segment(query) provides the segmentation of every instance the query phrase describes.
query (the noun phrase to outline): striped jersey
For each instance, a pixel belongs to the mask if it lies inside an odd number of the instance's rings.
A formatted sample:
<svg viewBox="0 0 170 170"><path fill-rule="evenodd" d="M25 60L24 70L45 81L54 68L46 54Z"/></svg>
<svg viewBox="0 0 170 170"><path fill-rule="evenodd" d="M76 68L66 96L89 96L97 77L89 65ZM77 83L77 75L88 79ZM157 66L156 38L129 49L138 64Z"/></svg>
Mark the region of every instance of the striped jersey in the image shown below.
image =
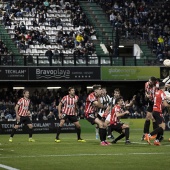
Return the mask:
<svg viewBox="0 0 170 170"><path fill-rule="evenodd" d="M103 106L105 106L105 108L100 108L99 113L99 115L105 112L107 107L108 107L111 102L111 99L109 95L104 96L100 97L100 101Z"/></svg>
<svg viewBox="0 0 170 170"><path fill-rule="evenodd" d="M164 82L165 84L169 84L170 82L170 76L167 77L161 81Z"/></svg>
<svg viewBox="0 0 170 170"><path fill-rule="evenodd" d="M119 117L116 116L116 114L117 112L122 113L123 111L119 105L115 105L112 109L110 119L110 125L113 124L115 125L120 122Z"/></svg>
<svg viewBox="0 0 170 170"><path fill-rule="evenodd" d="M164 100L166 95L165 95L164 91L160 90L158 90L155 94L154 100L153 111L156 111L162 113L162 103Z"/></svg>
<svg viewBox="0 0 170 170"><path fill-rule="evenodd" d="M69 115L76 115L76 105L78 101L79 98L76 94L74 97L70 97L70 95L67 95L63 97L61 101L61 102L64 106L62 108L62 113Z"/></svg>
<svg viewBox="0 0 170 170"><path fill-rule="evenodd" d="M95 113L96 112L98 108L92 104L94 103L92 102L98 101L98 97L95 96L94 92L93 92L89 94L86 100L85 109L85 115L88 116L88 114Z"/></svg>
<svg viewBox="0 0 170 170"><path fill-rule="evenodd" d="M151 87L149 84L149 82L146 82L145 85L145 91L149 96L150 94L150 96L149 100L153 101L154 100L155 90L156 92L156 87L154 86Z"/></svg>
<svg viewBox="0 0 170 170"><path fill-rule="evenodd" d="M19 104L18 115L21 116L28 116L28 113L27 115L29 108L30 100L28 99L23 98L19 99L19 101L17 103L18 106Z"/></svg>

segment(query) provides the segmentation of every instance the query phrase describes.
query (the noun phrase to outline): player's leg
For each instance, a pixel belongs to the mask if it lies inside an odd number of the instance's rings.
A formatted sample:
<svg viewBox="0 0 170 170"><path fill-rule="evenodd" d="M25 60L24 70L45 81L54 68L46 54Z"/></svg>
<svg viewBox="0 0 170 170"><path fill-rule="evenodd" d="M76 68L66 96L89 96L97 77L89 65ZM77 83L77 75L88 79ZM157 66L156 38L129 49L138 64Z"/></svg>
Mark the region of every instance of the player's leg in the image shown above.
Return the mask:
<svg viewBox="0 0 170 170"><path fill-rule="evenodd" d="M16 131L22 123L23 121L23 117L20 117L20 118L19 122L17 119L14 126L10 135L9 142L12 142L13 140L14 135Z"/></svg>
<svg viewBox="0 0 170 170"><path fill-rule="evenodd" d="M153 112L153 116L156 122L156 123L160 126L151 132L152 133L145 134L145 139L150 145L151 143L150 142L151 136L157 135L156 140L156 143L155 142L154 141L155 145L159 145L157 144L156 144L158 141L159 143L159 139L161 135L162 135L164 130L165 130L165 124L163 118L159 112Z"/></svg>
<svg viewBox="0 0 170 170"><path fill-rule="evenodd" d="M81 138L81 127L79 121L75 121L77 122L73 122L76 127L77 134L77 138L78 142L87 142Z"/></svg>
<svg viewBox="0 0 170 170"><path fill-rule="evenodd" d="M110 139L114 139L114 137L111 131L111 127L109 125L107 128L107 138Z"/></svg>
<svg viewBox="0 0 170 170"><path fill-rule="evenodd" d="M126 139L125 144L130 144L129 137L129 132L130 134L129 129L129 125L125 124L123 124L122 129L124 129L125 137L125 141Z"/></svg>
<svg viewBox="0 0 170 170"><path fill-rule="evenodd" d="M124 131L123 131L121 126L119 125L121 124L117 125L112 125L114 124L110 125L111 129L111 131L115 131L119 133L120 135L111 142L113 144L117 143L117 141L118 141L125 137L125 135Z"/></svg>
<svg viewBox="0 0 170 170"><path fill-rule="evenodd" d="M144 124L143 135L141 140L144 140L145 134L148 134L149 133L150 125L150 120L153 120L152 112L153 110L153 102L152 101L148 101L148 106L146 116L145 123ZM155 124L152 125L155 126Z"/></svg>
<svg viewBox="0 0 170 170"><path fill-rule="evenodd" d="M33 131L33 127L32 122L31 124L27 124L27 125L29 128L29 142L35 142L35 141L32 137Z"/></svg>
<svg viewBox="0 0 170 170"><path fill-rule="evenodd" d="M10 135L9 142L12 142L13 140L14 135L16 131L19 127L19 124L15 124L15 126L14 126ZM17 123L17 122L16 121L16 123Z"/></svg>
<svg viewBox="0 0 170 170"><path fill-rule="evenodd" d="M57 129L56 137L55 142L58 143L60 142L59 136L61 132L61 129L64 124L67 117L67 115L64 115L62 119L60 119L60 123L58 128Z"/></svg>
<svg viewBox="0 0 170 170"><path fill-rule="evenodd" d="M97 123L99 127L99 134L101 142L101 145L107 145L109 144L105 143L106 137L106 127L104 126L104 122L97 118L95 120L96 125Z"/></svg>
<svg viewBox="0 0 170 170"><path fill-rule="evenodd" d="M146 117L144 125L143 133L144 133L141 140L144 140L145 133L146 134L150 133L149 132L150 124L150 120L152 120L153 116L152 118L152 113L148 111L147 110Z"/></svg>
<svg viewBox="0 0 170 170"><path fill-rule="evenodd" d="M95 128L96 138L97 140L99 137L99 126L96 124Z"/></svg>

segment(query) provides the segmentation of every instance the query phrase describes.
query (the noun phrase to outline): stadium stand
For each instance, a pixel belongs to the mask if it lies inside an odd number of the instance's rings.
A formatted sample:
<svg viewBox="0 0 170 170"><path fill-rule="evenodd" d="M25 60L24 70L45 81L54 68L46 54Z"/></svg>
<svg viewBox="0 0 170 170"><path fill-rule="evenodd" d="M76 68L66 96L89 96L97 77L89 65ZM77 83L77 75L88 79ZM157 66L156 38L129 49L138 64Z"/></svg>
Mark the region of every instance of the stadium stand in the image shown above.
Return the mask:
<svg viewBox="0 0 170 170"><path fill-rule="evenodd" d="M96 7L96 9L93 9L96 14L100 16L101 12L100 12L99 8L103 10L107 16L108 20L109 20L112 27L116 30L117 25L119 27L120 41L124 42L127 40L133 43L135 42L130 40L137 40L140 47L143 52L143 57L148 58L148 65L157 65L162 64L162 61L167 58L170 58L170 24L168 23L170 3L169 0L164 0L160 1L156 0L152 1L153 0L141 0L139 1L135 0L131 1L127 1L119 0L121 1L103 0L99 0L101 1L96 0L96 5L91 5ZM106 20L100 17L97 18L100 18L100 24L105 24Z"/></svg>
<svg viewBox="0 0 170 170"><path fill-rule="evenodd" d="M122 60L112 58L117 55L118 55L117 44L138 44L141 50L141 56L140 60L137 60L138 65L161 65L163 60L170 57L170 41L168 17L169 17L169 1L167 0L160 1L144 0L125 1L121 0L119 1L105 0L83 1L67 0L63 1L33 0L29 4L28 1L19 0L13 1L5 0L1 5L0 12L1 18L1 34L5 35L5 41L1 38L5 44L7 40L13 54L19 56L18 58L14 57L17 64L20 58L24 58L29 59L31 65L80 65L97 64L99 63L109 65L122 65ZM136 65L133 56L130 58L126 58L126 65ZM82 44L76 40L78 33L82 34L83 38ZM52 52L52 58L45 55L49 48ZM7 32L14 41L10 41ZM113 42L113 37L118 37L118 42L115 38ZM5 29L2 28L4 24Z"/></svg>
<svg viewBox="0 0 170 170"><path fill-rule="evenodd" d="M86 17L78 3L75 1L65 1L65 3L62 1L44 1L36 0L30 1L33 3L28 3L28 1L20 1L18 0L14 1L5 1L1 7L1 20L10 36L16 44L16 51L18 48L20 53L28 59L28 56L33 58L33 64L37 65L37 57L39 60L39 64L42 65L50 64L51 65L59 65L63 64L59 58L64 57L64 64L75 64L74 57L75 53L79 53L79 57L75 59L77 64L85 64L86 56L89 58L88 63L90 64L94 62L94 58L98 59L97 58L95 46L92 39L96 39L95 32L92 27L88 24ZM47 49L52 49L52 57L49 58L46 54ZM83 36L83 40L81 43L77 41L77 35L80 34ZM58 55L61 57L56 57Z"/></svg>

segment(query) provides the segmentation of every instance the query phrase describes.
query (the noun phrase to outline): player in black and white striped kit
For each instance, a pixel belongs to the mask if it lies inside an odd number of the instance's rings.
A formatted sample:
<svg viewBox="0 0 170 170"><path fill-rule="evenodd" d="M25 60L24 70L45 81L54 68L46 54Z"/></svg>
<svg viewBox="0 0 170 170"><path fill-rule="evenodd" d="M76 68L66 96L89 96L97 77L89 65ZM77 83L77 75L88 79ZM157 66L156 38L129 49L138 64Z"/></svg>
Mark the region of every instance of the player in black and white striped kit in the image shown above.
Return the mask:
<svg viewBox="0 0 170 170"><path fill-rule="evenodd" d="M109 95L108 96L107 91L105 87L103 87L102 90L102 96L100 97L100 101L103 106L103 107L99 109L98 115L97 115L99 119L105 121L105 119L109 111L108 109L110 109L109 104L110 106L111 100L111 99ZM98 127L96 127L96 138L97 140L99 135L98 132Z"/></svg>

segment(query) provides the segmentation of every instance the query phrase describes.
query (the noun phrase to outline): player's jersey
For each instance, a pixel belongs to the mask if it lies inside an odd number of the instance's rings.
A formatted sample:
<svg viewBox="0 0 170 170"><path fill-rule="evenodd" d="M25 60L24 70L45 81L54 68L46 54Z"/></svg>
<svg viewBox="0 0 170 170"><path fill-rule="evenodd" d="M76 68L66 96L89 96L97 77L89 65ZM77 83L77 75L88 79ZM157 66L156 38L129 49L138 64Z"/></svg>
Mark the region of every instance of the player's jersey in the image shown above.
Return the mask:
<svg viewBox="0 0 170 170"><path fill-rule="evenodd" d="M170 82L170 76L166 77L165 80L164 78L162 82L166 83L164 84L169 84Z"/></svg>
<svg viewBox="0 0 170 170"><path fill-rule="evenodd" d="M166 96L164 92L165 91L159 90L155 93L154 102L153 111L156 111L162 113L162 103L164 100Z"/></svg>
<svg viewBox="0 0 170 170"><path fill-rule="evenodd" d="M165 95L169 98L170 98L170 92L168 91L164 91ZM167 100L167 103L170 104L170 100Z"/></svg>
<svg viewBox="0 0 170 170"><path fill-rule="evenodd" d="M29 99L21 98L17 103L18 106L19 104L18 115L21 116L28 116L28 113L30 101Z"/></svg>
<svg viewBox="0 0 170 170"><path fill-rule="evenodd" d="M112 109L110 117L110 126L112 124L116 125L119 121L120 122L119 116L118 118L116 115L117 112L122 113L123 111L119 105L115 105Z"/></svg>
<svg viewBox="0 0 170 170"><path fill-rule="evenodd" d="M97 107L93 105L93 102L98 101L98 96L97 98L94 94L94 92L93 92L89 94L86 100L85 109L85 116L87 116L92 113L95 113L97 111Z"/></svg>
<svg viewBox="0 0 170 170"><path fill-rule="evenodd" d="M115 104L116 98L114 97L112 97L111 101L112 99L112 103L111 103L113 107Z"/></svg>
<svg viewBox="0 0 170 170"><path fill-rule="evenodd" d="M111 101L111 99L109 95L105 95L107 96L100 97L100 100L101 104L106 108L101 108L99 109L99 113L98 113L102 118L104 114L106 110L106 109L109 105Z"/></svg>
<svg viewBox="0 0 170 170"><path fill-rule="evenodd" d="M150 94L150 96L149 100L152 101L154 100L154 96L157 89L156 86L151 87L149 84L149 82L146 82L145 85L145 94L146 92L149 96Z"/></svg>
<svg viewBox="0 0 170 170"><path fill-rule="evenodd" d="M69 115L75 115L76 113L76 109L75 111L76 107L76 103L77 103L79 98L77 98L79 97L75 95L74 97L69 97L71 96L67 95L63 97L61 101L61 102L64 106L62 108L62 113Z"/></svg>

